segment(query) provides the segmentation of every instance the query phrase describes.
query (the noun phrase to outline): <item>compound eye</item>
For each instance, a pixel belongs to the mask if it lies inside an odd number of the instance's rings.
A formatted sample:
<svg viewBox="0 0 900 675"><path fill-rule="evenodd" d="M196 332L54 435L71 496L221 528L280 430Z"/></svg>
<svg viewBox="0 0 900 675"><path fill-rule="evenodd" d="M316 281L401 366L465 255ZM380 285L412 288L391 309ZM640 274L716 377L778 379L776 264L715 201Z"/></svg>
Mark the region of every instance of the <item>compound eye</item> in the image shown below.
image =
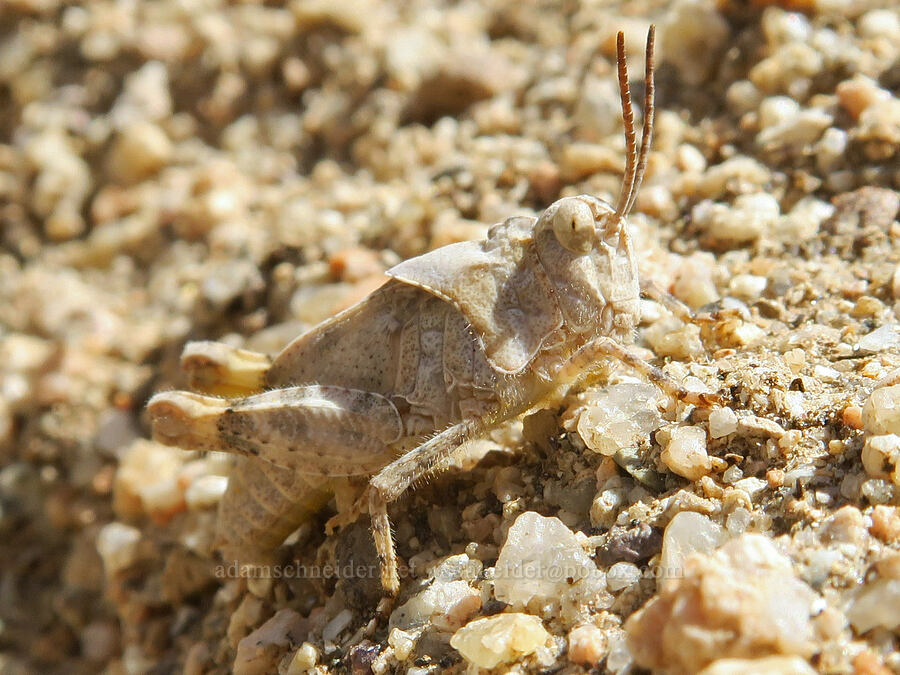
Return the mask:
<svg viewBox="0 0 900 675"><path fill-rule="evenodd" d="M589 205L579 199L573 198L562 202L553 217L552 228L557 239L562 246L571 252L579 254L585 254L591 250L594 237L594 215Z"/></svg>

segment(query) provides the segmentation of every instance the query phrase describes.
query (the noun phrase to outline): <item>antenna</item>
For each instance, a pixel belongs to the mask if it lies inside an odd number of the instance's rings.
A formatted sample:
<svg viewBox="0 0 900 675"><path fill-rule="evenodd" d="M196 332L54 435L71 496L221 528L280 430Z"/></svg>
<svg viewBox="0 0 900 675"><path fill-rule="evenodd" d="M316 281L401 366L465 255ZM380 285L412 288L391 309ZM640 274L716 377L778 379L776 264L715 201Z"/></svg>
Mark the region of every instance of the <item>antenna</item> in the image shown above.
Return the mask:
<svg viewBox="0 0 900 675"><path fill-rule="evenodd" d="M629 213L633 206L645 173L651 145L655 115L655 106L654 102L655 90L654 70L655 66L654 52L655 40L655 26L651 24L648 33L646 51L645 82L644 113L640 153L632 193L623 213L623 217Z"/></svg>
<svg viewBox="0 0 900 675"><path fill-rule="evenodd" d="M626 215L624 209L630 200L634 187L635 175L636 143L632 102L629 84L625 48L624 33L620 30L617 35L617 68L622 106L626 145L626 166L619 198L616 205L616 212L621 218Z"/></svg>
<svg viewBox="0 0 900 675"><path fill-rule="evenodd" d="M628 215L633 205L645 172L648 159L655 113L654 100L655 89L654 76L655 63L654 58L655 26L651 25L648 34L646 52L644 117L639 158L636 148L636 136L634 126L633 104L628 79L624 34L621 30L617 35L617 70L622 104L626 143L626 164L621 191L616 207L616 212L622 220Z"/></svg>

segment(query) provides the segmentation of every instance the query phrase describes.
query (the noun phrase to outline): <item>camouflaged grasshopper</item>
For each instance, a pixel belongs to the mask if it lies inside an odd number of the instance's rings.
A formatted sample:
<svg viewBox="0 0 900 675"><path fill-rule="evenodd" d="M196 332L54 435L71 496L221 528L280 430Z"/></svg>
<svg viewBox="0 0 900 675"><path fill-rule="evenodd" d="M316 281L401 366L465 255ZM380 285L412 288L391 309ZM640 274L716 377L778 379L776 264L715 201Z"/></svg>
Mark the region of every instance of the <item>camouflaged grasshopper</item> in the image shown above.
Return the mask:
<svg viewBox="0 0 900 675"><path fill-rule="evenodd" d="M627 349L639 318L641 292L635 255L625 219L633 205L647 162L654 120L653 27L647 39L645 108L641 147L638 156L622 32L617 37L617 63L627 147L627 165L616 207L589 195L559 199L536 217L513 217L492 228L485 240L452 244L397 265L387 272L390 280L364 300L294 340L271 362L265 356L210 343L188 345L183 361L195 376L194 388L232 396L256 390L262 393L226 399L182 391L156 394L148 404L156 439L186 448L225 451L247 456L235 469L220 507L218 543L232 551L275 548L308 514L329 499L329 480L339 476L372 477L355 507L329 521L329 529L350 523L367 510L371 516L384 591L391 597L399 591L398 567L386 507L416 482L434 473L462 443L511 418L537 407L565 385L596 375L598 361L614 358L634 368L680 400L707 406L717 397L684 390Z"/></svg>

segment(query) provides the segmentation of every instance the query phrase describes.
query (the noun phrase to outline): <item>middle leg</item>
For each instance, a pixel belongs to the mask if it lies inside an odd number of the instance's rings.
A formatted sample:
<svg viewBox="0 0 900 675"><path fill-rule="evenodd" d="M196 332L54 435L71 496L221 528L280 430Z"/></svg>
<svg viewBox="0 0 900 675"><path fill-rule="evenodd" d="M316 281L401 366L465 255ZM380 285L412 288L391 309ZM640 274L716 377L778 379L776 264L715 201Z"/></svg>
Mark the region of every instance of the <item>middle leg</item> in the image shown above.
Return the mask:
<svg viewBox="0 0 900 675"><path fill-rule="evenodd" d="M477 420L468 420L454 425L434 436L385 467L371 479L367 490L356 507L361 510L367 506L372 521L373 533L381 571L381 582L386 594L395 597L399 590L399 576L396 553L387 510L388 505L399 498L409 487L435 473L462 444L488 430L496 423Z"/></svg>

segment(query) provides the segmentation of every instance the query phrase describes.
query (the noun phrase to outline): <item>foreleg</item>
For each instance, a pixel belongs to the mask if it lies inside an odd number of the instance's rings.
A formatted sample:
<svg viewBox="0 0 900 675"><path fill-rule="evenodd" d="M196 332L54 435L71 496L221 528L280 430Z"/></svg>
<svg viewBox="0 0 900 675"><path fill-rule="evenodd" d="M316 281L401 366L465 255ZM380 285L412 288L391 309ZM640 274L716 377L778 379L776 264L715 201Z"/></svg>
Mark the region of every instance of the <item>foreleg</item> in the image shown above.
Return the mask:
<svg viewBox="0 0 900 675"><path fill-rule="evenodd" d="M711 313L697 314L687 305L676 297L669 293L655 282L651 280L642 280L640 284L641 295L660 304L682 322L696 324L701 326L714 324L718 321L731 316L743 319L747 319L747 311L734 308L717 309Z"/></svg>
<svg viewBox="0 0 900 675"><path fill-rule="evenodd" d="M692 391L684 388L661 370L609 337L600 337L585 345L575 353L564 368L561 379L590 382L598 376L597 362L604 358L613 358L623 363L648 379L674 398L685 403L705 407L722 404L722 400L717 394Z"/></svg>
<svg viewBox="0 0 900 675"><path fill-rule="evenodd" d="M695 323L698 319L690 307L668 292L654 281L647 279L642 279L640 283L640 289L643 296L660 304L680 320L685 323Z"/></svg>

